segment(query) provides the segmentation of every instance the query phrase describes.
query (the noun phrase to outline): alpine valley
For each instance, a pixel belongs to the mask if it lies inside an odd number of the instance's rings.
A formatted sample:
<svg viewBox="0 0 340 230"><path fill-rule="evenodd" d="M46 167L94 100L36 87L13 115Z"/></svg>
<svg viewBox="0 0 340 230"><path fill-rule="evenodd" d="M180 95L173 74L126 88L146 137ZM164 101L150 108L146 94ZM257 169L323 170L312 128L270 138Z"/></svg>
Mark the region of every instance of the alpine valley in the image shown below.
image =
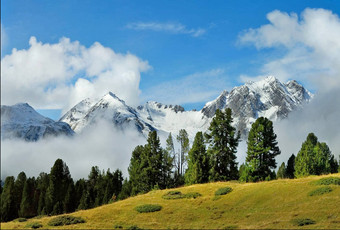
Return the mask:
<svg viewBox="0 0 340 230"><path fill-rule="evenodd" d="M274 77L270 76L262 80L255 82L248 82L243 85L233 88L230 92L225 90L214 100L206 103L202 110L198 111L185 111L184 108L178 105L166 105L156 102L150 101L135 108L128 105L111 91L101 98L88 98L81 101L62 116L58 122L56 122L39 114L28 104L22 103L11 106L1 106L1 138L6 138L13 137L22 138L28 141L33 141L53 135L64 135L71 136L78 133L86 132L87 128L94 125L101 120L106 120L112 123L112 128L123 130L131 128L145 137L150 131L155 130L160 134L165 134L172 133L177 134L180 129L185 129L188 133L191 140L198 131L206 131L217 109L224 109L228 107L232 109L234 120L234 125L241 133L242 139L246 138L253 122L259 117L264 116L274 121L287 118L288 114L292 111L300 108L314 97L308 90L294 80L283 83Z"/></svg>

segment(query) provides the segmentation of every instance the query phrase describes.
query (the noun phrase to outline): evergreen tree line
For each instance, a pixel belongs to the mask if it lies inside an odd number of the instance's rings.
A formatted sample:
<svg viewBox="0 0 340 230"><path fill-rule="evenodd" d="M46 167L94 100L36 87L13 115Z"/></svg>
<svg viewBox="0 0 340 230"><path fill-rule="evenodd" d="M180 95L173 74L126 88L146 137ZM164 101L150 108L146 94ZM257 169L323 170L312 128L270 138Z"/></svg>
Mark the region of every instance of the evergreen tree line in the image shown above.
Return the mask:
<svg viewBox="0 0 340 230"><path fill-rule="evenodd" d="M240 135L232 125L233 121L231 109L227 108L225 111L217 110L206 133L198 132L195 137L192 147L190 148L187 134L185 130L180 130L177 140L180 144L180 150L176 153L171 132L166 141L166 148L162 149L156 132L150 132L146 146L137 146L133 152L128 171L130 180L124 182L123 188L125 197L147 192L155 188L167 188L176 187L185 184L194 184L218 181L237 180L248 182L271 180L278 178L293 178L310 175L317 175L337 172L340 168L326 143L320 143L313 133L309 134L297 156L293 154L289 159L286 167L284 162L275 174L277 163L275 159L281 152L278 146L277 136L274 132L272 120L262 117L258 118L252 125L247 142L247 155L245 163L238 169L236 159L237 148L240 140Z"/></svg>
<svg viewBox="0 0 340 230"><path fill-rule="evenodd" d="M6 177L4 186L1 190L1 222L9 221L19 217L28 218L40 215L53 215L72 212L76 210L92 208L108 203L117 199L122 188L123 177L121 171L117 170L111 174L110 170L100 172L97 166L92 168L87 180L79 179L75 184L71 177L68 166L61 159L57 159L54 164L49 174L45 173L41 173L37 178L33 177L28 178L24 172L19 173L16 179L12 176Z"/></svg>

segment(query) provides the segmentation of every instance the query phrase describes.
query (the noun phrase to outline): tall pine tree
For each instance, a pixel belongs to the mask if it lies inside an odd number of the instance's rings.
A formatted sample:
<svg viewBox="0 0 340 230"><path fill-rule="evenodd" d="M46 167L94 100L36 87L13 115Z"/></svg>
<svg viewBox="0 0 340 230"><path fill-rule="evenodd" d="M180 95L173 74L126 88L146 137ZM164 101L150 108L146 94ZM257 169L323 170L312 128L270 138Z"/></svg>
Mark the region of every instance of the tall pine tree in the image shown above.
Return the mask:
<svg viewBox="0 0 340 230"><path fill-rule="evenodd" d="M16 206L15 195L14 197L15 191L15 187L14 185L15 181L13 176L7 176L5 180L4 187L1 196L1 222L6 222L14 219L18 217L18 211Z"/></svg>
<svg viewBox="0 0 340 230"><path fill-rule="evenodd" d="M179 132L178 137L177 135L177 140L180 144L179 161L179 174L182 175L183 175L184 171L184 167L186 162L186 156L189 150L189 141L188 134L185 129L181 129Z"/></svg>
<svg viewBox="0 0 340 230"><path fill-rule="evenodd" d="M238 179L238 172L236 158L236 154L239 141L240 137L240 132L236 133L236 129L232 125L233 120L232 117L232 112L230 108L226 108L224 112L217 109L214 117L206 134L206 138L210 144L208 149L208 153L210 156L211 167L209 180L213 181L230 180Z"/></svg>
<svg viewBox="0 0 340 230"><path fill-rule="evenodd" d="M209 178L209 169L210 171L209 163L209 159L206 151L206 147L205 147L203 134L202 132L198 132L195 137L193 145L188 154L188 168L186 171L185 176L185 180L186 184L191 184L204 183L208 182Z"/></svg>
<svg viewBox="0 0 340 230"><path fill-rule="evenodd" d="M270 179L274 178L272 170L276 168L276 164L275 157L280 154L280 150L277 145L276 136L273 129L273 123L268 119L263 117L259 117L253 124L248 136L246 164L250 166L250 171L249 180L254 181L261 181Z"/></svg>
<svg viewBox="0 0 340 230"><path fill-rule="evenodd" d="M320 143L314 133L309 133L305 142L303 142L302 146L299 152L296 157L295 162L295 177L301 177L311 175L318 175L330 173L336 171L336 161L329 148L326 143Z"/></svg>
<svg viewBox="0 0 340 230"><path fill-rule="evenodd" d="M292 179L294 178L295 168L295 156L293 153L290 158L288 160L287 164L286 171L285 173L287 178Z"/></svg>
<svg viewBox="0 0 340 230"><path fill-rule="evenodd" d="M59 214L63 213L63 202L64 202L68 187L71 182L71 176L68 167L65 162L64 163L61 159L57 159L54 164L51 170L49 177L49 185L47 189L45 198L46 212L48 214Z"/></svg>

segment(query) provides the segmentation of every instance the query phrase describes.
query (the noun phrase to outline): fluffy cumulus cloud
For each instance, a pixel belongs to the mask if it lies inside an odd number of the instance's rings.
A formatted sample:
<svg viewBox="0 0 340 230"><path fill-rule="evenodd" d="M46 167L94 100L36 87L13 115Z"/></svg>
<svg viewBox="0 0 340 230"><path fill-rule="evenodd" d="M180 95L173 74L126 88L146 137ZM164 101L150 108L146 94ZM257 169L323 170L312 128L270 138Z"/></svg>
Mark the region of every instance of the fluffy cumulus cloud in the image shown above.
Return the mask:
<svg viewBox="0 0 340 230"><path fill-rule="evenodd" d="M258 50L271 49L275 51L279 50L281 55L264 63L260 70L263 75L271 74L283 80L294 79L304 82L308 87L312 87L316 90L316 94L313 100L300 111L296 111L290 114L287 120L280 121L276 125L276 130L282 153L280 160L287 160L290 154L294 153L296 154L309 132L314 132L319 137L320 141L326 142L336 156L340 154L339 134L340 100L340 17L329 10L321 9L311 9L307 8L302 12L300 16L294 13L289 14L284 12L276 11L270 12L267 16L269 24L263 25L258 28L248 30L241 34L239 39L241 43L254 45ZM242 76L243 80L250 78L247 76Z"/></svg>
<svg viewBox="0 0 340 230"><path fill-rule="evenodd" d="M31 37L29 41L29 48L21 50L13 49L12 53L4 57L1 61L1 73L2 77L1 92L1 96L2 104L13 104L19 102L27 102L36 108L49 108L47 109L60 108L67 109L86 97L98 97L103 95L109 91L113 92L130 104L135 105L139 103L139 85L141 72L148 70L150 67L147 62L129 53L125 54L116 53L112 49L105 47L96 41L89 49L82 45L77 41L72 42L67 38L61 38L59 42L54 44L43 43L38 41L35 37Z"/></svg>
<svg viewBox="0 0 340 230"><path fill-rule="evenodd" d="M192 36L193 37L197 37L201 36L206 33L206 30L201 28L193 29L189 29L184 25L180 23L167 23L147 22L137 22L135 23L131 23L126 26L127 28L135 30L143 30L162 31L167 32L175 34L188 34Z"/></svg>

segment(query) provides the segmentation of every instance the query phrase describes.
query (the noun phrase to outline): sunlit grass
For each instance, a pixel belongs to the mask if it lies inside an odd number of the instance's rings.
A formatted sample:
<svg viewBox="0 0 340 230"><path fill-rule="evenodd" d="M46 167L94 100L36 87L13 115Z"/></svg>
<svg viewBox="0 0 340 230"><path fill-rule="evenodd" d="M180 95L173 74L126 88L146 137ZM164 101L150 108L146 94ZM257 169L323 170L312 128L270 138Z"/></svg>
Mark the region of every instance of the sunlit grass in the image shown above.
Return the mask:
<svg viewBox="0 0 340 230"><path fill-rule="evenodd" d="M339 173L326 176L313 176L305 178L291 180L287 179L256 183L220 182L195 185L173 189L152 191L146 194L133 197L125 200L88 210L79 211L71 214L83 218L86 222L81 224L53 227L46 224L54 217L43 217L39 219L29 219L25 222L14 221L0 224L2 229L16 228L21 229L30 223L39 221L43 226L42 228L77 228L81 229L96 228L104 229L108 228L112 229L118 226L125 228L133 226L149 229L220 229L251 228L262 229L267 228L271 229L296 228L294 220L313 220L316 224L303 226L298 228L329 229L340 229L340 185L330 185L333 191L319 196L308 196L309 192L319 187L313 183L321 178L334 177L340 177ZM170 191L178 191L183 194L194 193L202 194L194 199L166 199L162 197ZM157 204L163 207L159 212L139 213L134 208L144 204ZM233 191L215 201L215 191L223 187L231 187Z"/></svg>

